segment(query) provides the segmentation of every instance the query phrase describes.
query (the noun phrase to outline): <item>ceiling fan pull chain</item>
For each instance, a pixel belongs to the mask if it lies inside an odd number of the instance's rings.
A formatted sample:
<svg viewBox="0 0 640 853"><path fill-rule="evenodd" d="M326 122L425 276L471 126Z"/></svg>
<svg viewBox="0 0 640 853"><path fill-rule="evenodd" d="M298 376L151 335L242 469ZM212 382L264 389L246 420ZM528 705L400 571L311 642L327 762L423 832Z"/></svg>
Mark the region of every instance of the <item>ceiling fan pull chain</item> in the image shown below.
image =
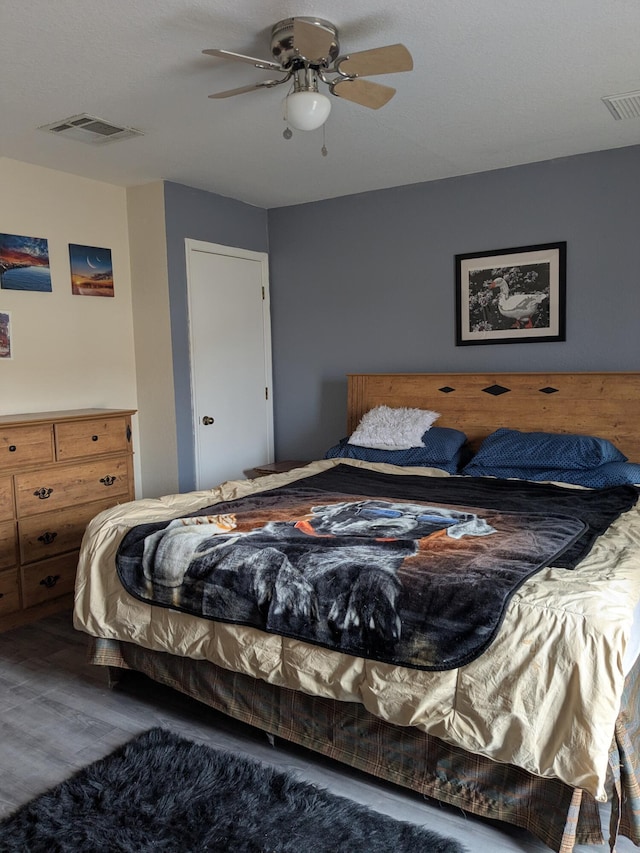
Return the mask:
<svg viewBox="0 0 640 853"><path fill-rule="evenodd" d="M326 125L322 124L323 138L323 144L321 150L322 156L325 157L327 156L328 152L326 145Z"/></svg>

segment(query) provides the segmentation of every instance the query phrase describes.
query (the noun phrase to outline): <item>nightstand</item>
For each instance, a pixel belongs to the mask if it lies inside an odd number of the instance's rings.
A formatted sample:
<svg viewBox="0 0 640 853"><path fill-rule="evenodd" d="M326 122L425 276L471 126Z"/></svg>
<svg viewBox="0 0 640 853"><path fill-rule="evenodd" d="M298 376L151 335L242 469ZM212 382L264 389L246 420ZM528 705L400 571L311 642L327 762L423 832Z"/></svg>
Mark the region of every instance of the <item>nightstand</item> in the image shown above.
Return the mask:
<svg viewBox="0 0 640 853"><path fill-rule="evenodd" d="M286 472L295 468L302 467L309 463L305 461L286 460L284 461L270 463L258 466L252 469L249 469L245 472L248 478L254 478Z"/></svg>

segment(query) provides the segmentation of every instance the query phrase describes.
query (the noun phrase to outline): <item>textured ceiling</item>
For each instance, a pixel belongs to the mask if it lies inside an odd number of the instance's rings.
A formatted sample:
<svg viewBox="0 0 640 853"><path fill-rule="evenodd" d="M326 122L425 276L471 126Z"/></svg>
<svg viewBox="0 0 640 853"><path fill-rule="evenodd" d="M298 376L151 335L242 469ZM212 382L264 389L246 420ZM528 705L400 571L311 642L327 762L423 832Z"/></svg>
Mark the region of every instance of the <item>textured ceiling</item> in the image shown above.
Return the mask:
<svg viewBox="0 0 640 853"><path fill-rule="evenodd" d="M601 101L603 96L640 90L640 2L636 0L404 0L396 5L384 0L207 0L3 0L0 9L0 116L0 155L126 186L164 178L269 208L640 143L640 118L615 121ZM271 24L294 15L319 16L337 25L343 54L402 41L414 56L415 71L373 78L398 89L396 96L377 112L335 97L326 127L327 157L322 157L323 132L295 133L291 140L284 140L281 103L286 87L260 90L221 101L206 98L211 93L269 78L274 73L201 55L202 48L217 47L268 59ZM143 131L144 136L94 147L38 130L39 126L83 112Z"/></svg>

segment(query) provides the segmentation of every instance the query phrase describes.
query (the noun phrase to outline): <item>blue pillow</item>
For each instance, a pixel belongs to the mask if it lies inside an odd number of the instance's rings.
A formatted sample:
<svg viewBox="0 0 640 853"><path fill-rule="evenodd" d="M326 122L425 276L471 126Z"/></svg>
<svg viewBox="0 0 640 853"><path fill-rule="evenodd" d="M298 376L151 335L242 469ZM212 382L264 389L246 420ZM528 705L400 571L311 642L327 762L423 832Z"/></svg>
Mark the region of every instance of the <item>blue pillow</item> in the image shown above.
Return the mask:
<svg viewBox="0 0 640 853"><path fill-rule="evenodd" d="M463 469L463 474L470 476L491 476L501 478L513 478L540 481L550 480L584 486L591 488L603 488L611 486L628 485L640 485L640 464L625 462L609 462L590 469L526 468L522 467L494 466L485 467L475 464L475 459Z"/></svg>
<svg viewBox="0 0 640 853"><path fill-rule="evenodd" d="M391 451L348 444L348 437L343 439L325 453L325 458L348 458L371 462L382 462L402 466L436 467L451 473L458 473L461 457L461 450L466 441L466 435L458 430L442 427L432 427L422 436L423 446L402 450Z"/></svg>
<svg viewBox="0 0 640 853"><path fill-rule="evenodd" d="M470 464L484 468L497 467L535 468L544 470L555 469L575 470L592 469L609 462L626 462L627 458L608 440L588 435L564 434L541 432L523 432L506 428L500 428L485 438ZM463 473L472 473L465 469Z"/></svg>

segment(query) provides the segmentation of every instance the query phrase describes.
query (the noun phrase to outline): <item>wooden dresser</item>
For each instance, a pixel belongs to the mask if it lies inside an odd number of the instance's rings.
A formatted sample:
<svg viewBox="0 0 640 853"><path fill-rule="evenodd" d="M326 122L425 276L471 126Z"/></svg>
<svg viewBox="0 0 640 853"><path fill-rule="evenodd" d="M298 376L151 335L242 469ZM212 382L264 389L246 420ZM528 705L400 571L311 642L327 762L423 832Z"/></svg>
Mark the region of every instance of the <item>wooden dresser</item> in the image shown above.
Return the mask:
<svg viewBox="0 0 640 853"><path fill-rule="evenodd" d="M86 409L21 415L0 416L0 632L72 606L78 553L85 526L98 513L116 504L134 499L131 433L131 416L135 410Z"/></svg>

